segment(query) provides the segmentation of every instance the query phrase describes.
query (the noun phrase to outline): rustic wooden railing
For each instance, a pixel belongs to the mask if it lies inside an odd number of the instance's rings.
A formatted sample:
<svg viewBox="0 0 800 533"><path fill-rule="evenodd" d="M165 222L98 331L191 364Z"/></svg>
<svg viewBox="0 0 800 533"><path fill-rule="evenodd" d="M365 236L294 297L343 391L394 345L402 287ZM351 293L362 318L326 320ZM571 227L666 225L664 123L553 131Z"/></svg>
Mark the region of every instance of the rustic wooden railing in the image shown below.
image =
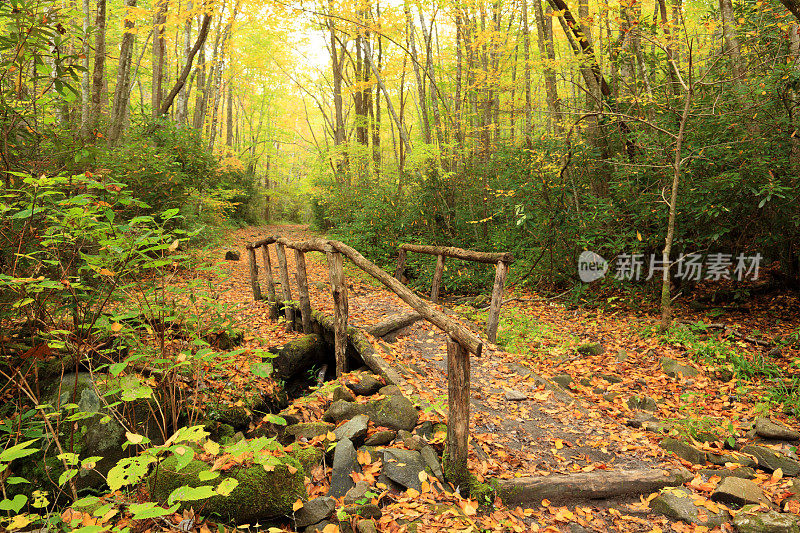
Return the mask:
<svg viewBox="0 0 800 533"><path fill-rule="evenodd" d="M447 333L448 411L447 464L450 471L467 476L469 418L470 354L481 356L483 343L476 335L428 302L419 297L399 281L365 258L356 250L339 241L319 239L291 241L281 236L271 236L247 244L252 292L255 300L263 299L259 280L256 250L261 248L264 274L272 318L277 318L277 311L282 305L288 324L293 324L295 307L285 303L292 301L291 288L285 248L294 250L297 270L295 276L299 293L299 309L304 333L311 333L311 309L305 260L305 254L312 251L326 254L328 263L329 280L334 302L334 348L337 378L346 372L347 327L349 310L342 258L347 257L358 267L384 284L425 319ZM503 272L507 271L507 263L514 261L510 254L487 254L456 249L446 249L451 257L465 258L465 251L482 262L498 262L498 277L503 263ZM269 247L274 243L280 278L281 300L276 292ZM505 276L503 273L500 283L500 294Z"/></svg>
<svg viewBox="0 0 800 533"><path fill-rule="evenodd" d="M514 261L513 255L509 252L492 253L475 251L451 247L444 247L409 244L401 244L399 248L395 278L400 280L406 267L407 252L412 252L433 255L437 255L437 263L431 287L430 299L433 303L438 303L439 290L444 269L445 257L449 257L469 261L493 264L497 265L486 329L487 338L492 343L496 342L499 319L505 281L510 264Z"/></svg>

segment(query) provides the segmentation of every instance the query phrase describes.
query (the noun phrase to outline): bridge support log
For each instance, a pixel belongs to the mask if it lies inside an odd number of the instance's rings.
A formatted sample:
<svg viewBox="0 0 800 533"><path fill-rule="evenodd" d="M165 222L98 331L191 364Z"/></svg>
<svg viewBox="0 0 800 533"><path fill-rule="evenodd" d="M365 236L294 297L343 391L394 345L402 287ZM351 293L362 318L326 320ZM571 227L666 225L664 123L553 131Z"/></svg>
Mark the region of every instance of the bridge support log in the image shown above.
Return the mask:
<svg viewBox="0 0 800 533"><path fill-rule="evenodd" d="M264 274L267 285L267 290L268 302L270 303L269 310L271 320L276 320L278 316L277 309L277 297L276 293L268 244L264 244L261 248L262 252L262 257L264 265Z"/></svg>
<svg viewBox="0 0 800 533"><path fill-rule="evenodd" d="M444 269L445 259L445 255L437 255L437 262L435 272L433 278L430 298L431 302L435 303L439 303L439 291Z"/></svg>
<svg viewBox="0 0 800 533"><path fill-rule="evenodd" d="M284 305L285 316L287 323L287 329L290 330L293 328L294 320L294 309L287 303L293 300L292 298L285 249L284 244L276 243L276 253L278 261L282 294Z"/></svg>
<svg viewBox="0 0 800 533"><path fill-rule="evenodd" d="M463 493L468 493L471 478L467 463L468 455L470 384L470 359L469 354L456 340L448 336L447 343L448 411L446 451L444 469L445 474L449 481L455 485L460 486Z"/></svg>
<svg viewBox="0 0 800 533"><path fill-rule="evenodd" d="M336 364L336 374L337 378L342 376L347 370L347 363L346 354L348 338L347 333L348 314L349 310L348 305L347 292L344 278L343 265L343 258L341 253L335 251L326 253L329 267L329 277L334 303L334 318L335 332L334 349Z"/></svg>
<svg viewBox="0 0 800 533"><path fill-rule="evenodd" d="M307 334L312 333L311 316L311 307L307 276L305 257L305 253L299 250L294 250L297 270L296 275L296 279L298 286L303 332Z"/></svg>
<svg viewBox="0 0 800 533"><path fill-rule="evenodd" d="M497 332L499 324L499 318L503 297L504 284L508 271L508 263L504 261L499 261L496 266L496 272L486 329L487 337L490 342L496 343Z"/></svg>
<svg viewBox="0 0 800 533"><path fill-rule="evenodd" d="M255 251L256 250L248 248L247 250L248 254L251 286L253 297L255 301L261 300L262 296L258 279L257 267Z"/></svg>

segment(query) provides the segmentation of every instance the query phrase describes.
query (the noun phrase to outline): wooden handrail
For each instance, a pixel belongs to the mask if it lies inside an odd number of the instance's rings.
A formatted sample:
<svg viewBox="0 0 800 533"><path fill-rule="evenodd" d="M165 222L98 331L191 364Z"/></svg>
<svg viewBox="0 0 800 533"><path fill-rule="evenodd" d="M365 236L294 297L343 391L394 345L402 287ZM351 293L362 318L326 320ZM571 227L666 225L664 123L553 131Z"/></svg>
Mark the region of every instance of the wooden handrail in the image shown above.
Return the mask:
<svg viewBox="0 0 800 533"><path fill-rule="evenodd" d="M440 286L444 268L444 257L450 257L468 261L495 264L496 272L493 288L490 309L487 320L486 331L488 340L492 343L496 342L500 311L504 286L509 266L514 260L513 254L509 252L481 252L452 247L433 246L412 244L401 244L399 246L395 276L398 281L402 278L406 263L406 252L414 252L438 256L431 287L430 300L438 304Z"/></svg>
<svg viewBox="0 0 800 533"><path fill-rule="evenodd" d="M402 244L398 247L402 250L432 255L442 256L477 262L495 264L501 261L510 264L514 262L514 258L512 252L482 252L452 247L435 246L411 244Z"/></svg>

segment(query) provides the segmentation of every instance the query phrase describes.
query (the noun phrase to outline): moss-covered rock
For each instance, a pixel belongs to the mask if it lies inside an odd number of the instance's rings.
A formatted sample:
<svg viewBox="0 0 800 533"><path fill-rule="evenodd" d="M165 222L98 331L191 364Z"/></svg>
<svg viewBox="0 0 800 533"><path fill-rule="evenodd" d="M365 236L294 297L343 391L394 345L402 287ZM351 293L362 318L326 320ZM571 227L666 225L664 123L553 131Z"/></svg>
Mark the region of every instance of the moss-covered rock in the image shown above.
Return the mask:
<svg viewBox="0 0 800 533"><path fill-rule="evenodd" d="M266 414L267 410L264 399L260 391L256 389L245 388L240 390L227 391L231 394L223 398L212 398L205 407L205 415L208 419L232 426L236 430L247 430L254 415L261 415Z"/></svg>
<svg viewBox="0 0 800 533"><path fill-rule="evenodd" d="M384 426L391 429L411 431L416 426L419 416L417 411L408 399L402 396L388 396L382 399L373 401L366 404L366 413L375 426Z"/></svg>
<svg viewBox="0 0 800 533"><path fill-rule="evenodd" d="M203 485L218 486L224 479L235 478L239 483L228 496L217 495L203 500L185 502L181 508L203 509L203 514L215 516L226 522L248 523L280 516L291 515L293 503L299 499L305 500L308 496L303 480L305 472L302 464L294 458L286 457L271 471L266 471L263 466L257 464L235 468L225 472L212 481L202 481L199 476L201 472L210 470L209 465L196 459L176 472L177 459L174 455L162 462L146 481L153 497L159 501L166 502L173 491L182 486L197 487Z"/></svg>
<svg viewBox="0 0 800 533"><path fill-rule="evenodd" d="M305 472L310 475L311 471L316 467L322 463L324 454L323 450L317 447L311 446L302 446L298 444L293 444L290 451L287 454L298 461L302 465Z"/></svg>

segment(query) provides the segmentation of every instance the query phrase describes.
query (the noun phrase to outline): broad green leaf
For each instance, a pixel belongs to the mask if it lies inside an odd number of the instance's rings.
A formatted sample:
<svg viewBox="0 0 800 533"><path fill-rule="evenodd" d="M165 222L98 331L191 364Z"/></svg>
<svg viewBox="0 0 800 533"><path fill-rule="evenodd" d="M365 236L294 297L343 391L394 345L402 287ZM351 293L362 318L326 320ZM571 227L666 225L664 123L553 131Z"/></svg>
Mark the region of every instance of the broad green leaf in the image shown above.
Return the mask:
<svg viewBox="0 0 800 533"><path fill-rule="evenodd" d="M1 453L0 454L0 462L8 462L31 455L39 451L36 449L26 449L29 445L40 439L33 439L28 441L27 441L8 448Z"/></svg>
<svg viewBox="0 0 800 533"><path fill-rule="evenodd" d="M129 507L134 519L140 520L154 518L171 514L175 512L179 508L180 504L176 504L166 509L157 505L155 502L147 502L140 504L131 504Z"/></svg>
<svg viewBox="0 0 800 533"><path fill-rule="evenodd" d="M19 512L28 500L27 496L21 494L17 494L12 500L7 498L0 501L0 511L12 511L15 513L19 513Z"/></svg>
<svg viewBox="0 0 800 533"><path fill-rule="evenodd" d="M220 476L220 471L211 471L206 470L199 472L198 477L201 481L209 481L215 479Z"/></svg>
<svg viewBox="0 0 800 533"><path fill-rule="evenodd" d="M78 469L71 469L65 471L59 476L58 485L63 486L70 480L78 473Z"/></svg>
<svg viewBox="0 0 800 533"><path fill-rule="evenodd" d="M226 478L217 486L216 491L219 494L223 496L229 496L234 489L238 486L239 482L234 478Z"/></svg>
<svg viewBox="0 0 800 533"><path fill-rule="evenodd" d="M147 472L150 464L156 460L155 457L143 455L138 457L124 458L117 463L108 473L108 485L112 492L121 488L121 487L137 483L142 479Z"/></svg>
<svg viewBox="0 0 800 533"><path fill-rule="evenodd" d="M172 505L176 502L193 501L205 499L213 496L217 494L213 487L209 485L202 485L204 486L195 487L183 486L176 489L171 493L168 499L168 505Z"/></svg>

